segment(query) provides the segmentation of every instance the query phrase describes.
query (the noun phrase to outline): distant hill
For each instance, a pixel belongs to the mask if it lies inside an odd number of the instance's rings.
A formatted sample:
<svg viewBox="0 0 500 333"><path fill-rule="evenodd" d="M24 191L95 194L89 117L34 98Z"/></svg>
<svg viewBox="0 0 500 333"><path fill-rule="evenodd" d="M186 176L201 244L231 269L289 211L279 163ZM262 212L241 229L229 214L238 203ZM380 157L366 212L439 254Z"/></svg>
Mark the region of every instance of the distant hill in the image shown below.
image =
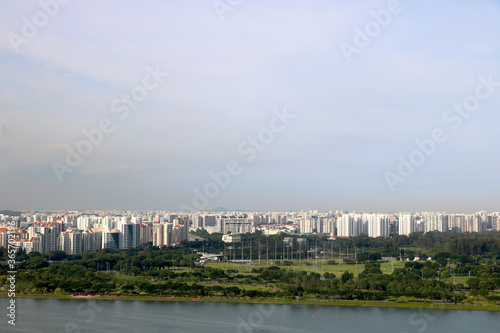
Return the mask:
<svg viewBox="0 0 500 333"><path fill-rule="evenodd" d="M0 213L1 214L12 216L20 216L21 214L21 212L14 211L10 210L1 210Z"/></svg>
<svg viewBox="0 0 500 333"><path fill-rule="evenodd" d="M231 210L224 207L218 207L216 208L211 211L216 212L243 212L243 210L235 209L231 209Z"/></svg>
<svg viewBox="0 0 500 333"><path fill-rule="evenodd" d="M229 210L227 208L223 207L218 207L212 210L214 212L228 212Z"/></svg>

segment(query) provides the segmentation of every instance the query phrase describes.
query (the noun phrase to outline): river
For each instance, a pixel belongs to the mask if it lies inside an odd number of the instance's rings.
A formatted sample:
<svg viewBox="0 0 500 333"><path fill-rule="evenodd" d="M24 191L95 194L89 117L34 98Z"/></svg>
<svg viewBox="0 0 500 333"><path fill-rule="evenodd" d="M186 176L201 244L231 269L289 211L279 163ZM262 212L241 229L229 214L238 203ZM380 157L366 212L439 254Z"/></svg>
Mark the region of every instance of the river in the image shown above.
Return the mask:
<svg viewBox="0 0 500 333"><path fill-rule="evenodd" d="M16 302L16 326L8 324L8 317L4 315L0 324L0 332L167 332L171 333L178 332L347 332L351 333L426 332L483 332L488 333L497 332L500 319L500 312L456 310L428 309L324 306L300 305L283 305L231 303L210 303L145 301L42 299L18 298ZM0 298L3 313L7 313L8 298Z"/></svg>

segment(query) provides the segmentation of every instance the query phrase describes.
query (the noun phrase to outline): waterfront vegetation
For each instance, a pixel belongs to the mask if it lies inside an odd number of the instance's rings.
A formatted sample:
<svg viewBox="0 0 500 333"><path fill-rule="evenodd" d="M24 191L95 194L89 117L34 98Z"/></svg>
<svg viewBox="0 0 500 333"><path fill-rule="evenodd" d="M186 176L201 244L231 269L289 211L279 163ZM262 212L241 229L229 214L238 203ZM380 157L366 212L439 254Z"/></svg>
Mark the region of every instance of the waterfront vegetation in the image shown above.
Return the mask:
<svg viewBox="0 0 500 333"><path fill-rule="evenodd" d="M179 246L158 248L148 245L119 251L103 250L86 252L80 255L70 255L57 251L46 254L18 252L17 296L70 297L132 298L207 301L284 302L316 303L323 302L347 305L371 305L420 306L437 303L463 308L478 306L488 309L500 309L500 233L493 232L485 234L447 234L433 233L375 239L362 236L333 240L311 236L299 246L296 238L283 243L283 236L264 237L258 234L243 235L243 242L230 246L222 243L220 234L207 235L199 232L196 241L183 243ZM200 263L200 252L216 253L240 262L221 261ZM7 266L2 266L0 273L0 285L7 289ZM7 250L0 248L0 256L5 263ZM413 260L420 256L420 261Z"/></svg>

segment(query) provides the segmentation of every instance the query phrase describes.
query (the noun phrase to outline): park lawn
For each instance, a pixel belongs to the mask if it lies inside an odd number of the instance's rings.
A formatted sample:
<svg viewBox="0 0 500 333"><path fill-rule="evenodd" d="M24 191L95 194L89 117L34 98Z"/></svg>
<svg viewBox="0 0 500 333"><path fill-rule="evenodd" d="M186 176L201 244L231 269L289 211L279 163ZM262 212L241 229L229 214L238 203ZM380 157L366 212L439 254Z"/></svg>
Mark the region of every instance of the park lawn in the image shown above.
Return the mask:
<svg viewBox="0 0 500 333"><path fill-rule="evenodd" d="M356 278L364 269L364 264L343 264L327 265L328 260L315 260L305 261L293 260L293 266L278 266L281 268L297 271L315 272L322 275L327 272L332 273L339 277L346 271L352 272ZM222 269L223 270L233 270L243 275L256 275L256 273L252 273L252 269L265 268L274 266L274 262L270 260L268 265L266 264L266 260L261 260L261 264L259 265L257 260L253 260L252 265L246 264L240 264L228 262L206 262L206 267ZM393 262L381 261L381 269L384 274L392 274L393 269L402 268L404 267L404 261L391 261ZM106 272L104 271L100 274L119 274L121 280L125 280L126 281L135 279L137 277L127 275L114 271ZM169 270L178 274L181 273L193 271L195 268L183 267L170 267ZM464 285L468 277L455 276L456 283L463 283ZM445 279L442 281L452 282L452 278ZM305 265L307 261L310 265Z"/></svg>
<svg viewBox="0 0 500 333"><path fill-rule="evenodd" d="M279 267L296 271L316 272L320 274L323 274L327 272L335 274L338 277L346 271L352 272L356 278L364 269L364 264L342 264L329 265L326 263L330 260L315 260L305 261L293 260L293 266L279 266ZM238 271L241 274L252 274L252 269L265 268L272 266L274 262L270 260L267 266L266 261L261 259L261 264L259 265L257 260L253 260L251 266L248 264L239 264L228 262L207 262L206 265L208 267L221 269L225 270L229 269ZM391 262L381 262L381 269L384 274L392 274L394 268L404 268L404 262L400 261L393 261L391 266ZM310 265L306 265L307 261Z"/></svg>
<svg viewBox="0 0 500 333"><path fill-rule="evenodd" d="M442 279L440 280L447 283L451 283L456 282L453 284L463 284L464 286L468 286L468 284L466 283L469 278L468 276L455 276L454 278L452 277L444 279Z"/></svg>
<svg viewBox="0 0 500 333"><path fill-rule="evenodd" d="M238 264L230 262L206 262L205 265L207 267L221 269L225 271L226 270L231 270L238 271L238 273L243 274L250 274L251 272L251 268L255 268L255 266L251 266L242 264Z"/></svg>
<svg viewBox="0 0 500 333"><path fill-rule="evenodd" d="M382 261L380 262L381 266L381 269L384 274L392 274L393 270L400 268L404 268L405 264L405 262L403 261L395 260L393 261Z"/></svg>
<svg viewBox="0 0 500 333"><path fill-rule="evenodd" d="M197 282L198 284L206 286L218 286L226 288L233 287L237 287L240 289L250 290L267 291L276 291L276 289L275 288L271 288L266 284L249 284L229 283L207 282Z"/></svg>

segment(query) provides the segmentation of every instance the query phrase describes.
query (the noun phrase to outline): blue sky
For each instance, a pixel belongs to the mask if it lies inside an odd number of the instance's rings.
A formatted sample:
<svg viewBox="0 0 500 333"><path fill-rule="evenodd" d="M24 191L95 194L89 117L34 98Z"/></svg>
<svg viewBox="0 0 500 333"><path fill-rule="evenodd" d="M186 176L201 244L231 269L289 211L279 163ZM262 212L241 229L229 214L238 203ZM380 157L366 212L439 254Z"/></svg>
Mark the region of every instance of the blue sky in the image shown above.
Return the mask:
<svg viewBox="0 0 500 333"><path fill-rule="evenodd" d="M500 1L399 1L398 11L348 62L341 49L342 42L355 45L356 32L376 23L373 14L388 10L391 1L238 1L220 16L212 1L149 1L147 5L136 1L72 1L62 5L27 39L23 34L25 24L44 17L39 1L0 1L0 209L149 209L176 210L183 204L193 206L194 189L202 191L211 180L209 173L223 171L229 161L236 160L242 170L212 198L208 198L207 208L224 207L247 210L357 210L381 212L420 211L474 212L479 210L500 211L500 111L500 88L489 95L455 131L442 119L446 111L473 94L482 77L500 81ZM406 158L417 148L415 140L429 139L434 128L444 128L448 138L392 191L385 177L387 171L397 175L400 155ZM54 162L64 164L67 150L85 139L82 130L96 129L102 119L110 119L116 127L59 181L53 169ZM123 121L112 110L112 102L141 84L149 69L159 68L169 74ZM276 109L285 109L295 116L249 163L237 147L268 127ZM12 41L14 35L25 38L15 50Z"/></svg>

